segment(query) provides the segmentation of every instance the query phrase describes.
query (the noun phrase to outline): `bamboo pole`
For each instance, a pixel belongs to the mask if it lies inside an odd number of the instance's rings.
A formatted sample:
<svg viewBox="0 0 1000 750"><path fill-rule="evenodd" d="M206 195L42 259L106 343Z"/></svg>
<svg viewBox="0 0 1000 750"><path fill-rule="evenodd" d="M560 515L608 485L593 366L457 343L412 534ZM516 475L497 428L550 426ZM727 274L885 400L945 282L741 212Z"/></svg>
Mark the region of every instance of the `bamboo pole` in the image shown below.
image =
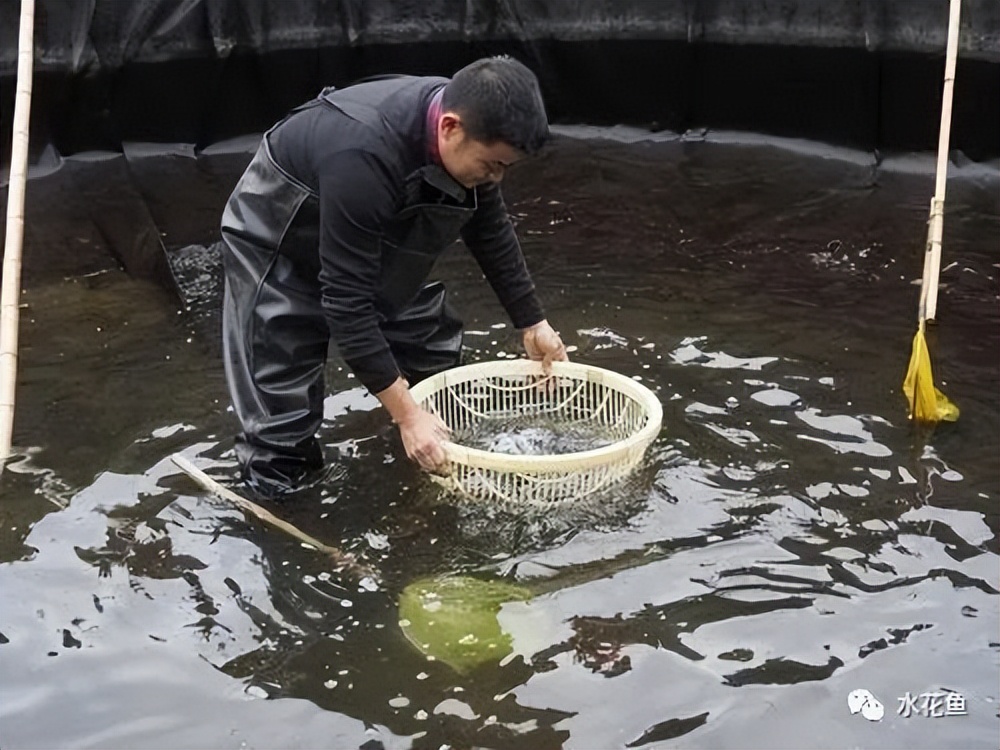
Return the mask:
<svg viewBox="0 0 1000 750"><path fill-rule="evenodd" d="M11 161L6 220L2 288L0 292L0 462L10 456L12 442L18 343L20 281L24 220L24 210L27 170L33 55L34 0L21 0L18 58Z"/></svg>
<svg viewBox="0 0 1000 750"><path fill-rule="evenodd" d="M337 570L346 572L359 579L367 577L377 578L376 572L360 562L351 554L325 544L271 513L265 509L222 485L197 467L189 460L181 454L172 454L171 461L206 490L230 502L245 512L272 526L281 530L332 559Z"/></svg>
<svg viewBox="0 0 1000 750"><path fill-rule="evenodd" d="M926 250L919 315L920 321L935 320L938 291L943 229L943 216L945 201L953 96L960 27L961 0L951 0L950 9L943 93L936 172L935 195L931 202L928 238Z"/></svg>

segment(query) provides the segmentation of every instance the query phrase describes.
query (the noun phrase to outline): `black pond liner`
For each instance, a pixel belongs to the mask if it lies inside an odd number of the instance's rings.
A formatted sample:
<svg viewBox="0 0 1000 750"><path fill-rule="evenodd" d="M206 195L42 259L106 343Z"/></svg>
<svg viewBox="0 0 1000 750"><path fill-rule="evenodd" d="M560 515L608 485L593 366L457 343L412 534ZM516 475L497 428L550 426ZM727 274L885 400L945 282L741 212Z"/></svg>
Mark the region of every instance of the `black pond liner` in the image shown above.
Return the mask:
<svg viewBox="0 0 1000 750"><path fill-rule="evenodd" d="M36 155L51 144L62 155L91 150L120 150L124 142L192 143L198 149L245 133L262 132L291 108L316 95L326 85L342 86L370 75L393 73L448 75L476 58L506 52L524 61L537 72L553 123L626 124L655 130L730 129L815 140L872 151L923 151L937 148L944 55L815 46L699 43L668 40L631 39L594 41L478 42L430 42L280 51L266 54L237 50L223 58L184 58L132 63L77 73L40 69L35 75L31 128L32 153ZM951 146L976 162L1000 157L1000 63L960 57L956 77ZM0 109L12 112L14 77L0 75ZM9 160L10 122L5 120L2 133L5 161Z"/></svg>
<svg viewBox="0 0 1000 750"><path fill-rule="evenodd" d="M419 41L264 51L238 46L224 55L161 52L154 63L129 49L144 50L142 40L118 39L116 54L75 67L36 62L31 124L32 175L61 169L57 182L29 187L26 242L36 247L25 256L25 285L47 278L80 275L113 265L180 290L187 304L217 297L216 243L223 204L264 130L326 85L346 85L365 76L390 72L448 75L483 54L510 53L527 62L538 74L553 124L625 125L663 136L725 130L810 140L872 153L877 165L886 153L932 152L937 148L944 54L799 44L728 44L667 39L486 39ZM958 59L951 142L953 161L992 161L1000 157L1000 64L978 55ZM0 110L13 111L14 75L9 63L0 76ZM110 36L107 21L95 16L88 33ZM89 227L90 236L67 240L66 226ZM9 160L10 122L4 119L1 144ZM54 31L43 25L42 43ZM196 41L209 38L190 31ZM184 190L183 205L175 199Z"/></svg>
<svg viewBox="0 0 1000 750"><path fill-rule="evenodd" d="M672 0L459 2L455 0L335 2L312 0L224 0L67 3L37 0L30 150L34 176L61 169L58 179L29 189L26 241L25 282L97 272L110 264L181 290L188 303L215 296L217 284L208 272L223 204L262 131L327 85L343 86L370 75L397 73L448 75L481 56L504 53L518 57L537 73L553 124L625 125L654 133L694 135L721 130L804 139L868 152L878 165L886 153L933 152L937 147L948 5L897 0L715 3ZM951 146L954 161L993 162L1000 155L1000 8L993 0L963 0L962 31L952 118ZM19 5L0 3L0 111L13 112ZM8 117L0 121L0 162L9 163L12 124Z"/></svg>

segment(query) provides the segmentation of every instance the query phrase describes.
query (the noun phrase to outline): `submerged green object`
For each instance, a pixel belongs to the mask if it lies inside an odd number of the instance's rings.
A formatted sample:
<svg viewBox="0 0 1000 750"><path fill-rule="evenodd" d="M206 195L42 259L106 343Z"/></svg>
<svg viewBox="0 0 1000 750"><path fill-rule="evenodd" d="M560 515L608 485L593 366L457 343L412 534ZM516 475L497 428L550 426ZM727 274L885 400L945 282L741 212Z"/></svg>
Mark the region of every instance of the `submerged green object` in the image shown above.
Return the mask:
<svg viewBox="0 0 1000 750"><path fill-rule="evenodd" d="M486 662L497 662L512 652L511 637L501 629L497 616L504 602L528 600L533 595L527 588L500 581L488 581L470 577L449 576L419 580L410 584L401 593L399 604L400 628L409 641L421 652L447 664L460 673L465 673Z"/></svg>

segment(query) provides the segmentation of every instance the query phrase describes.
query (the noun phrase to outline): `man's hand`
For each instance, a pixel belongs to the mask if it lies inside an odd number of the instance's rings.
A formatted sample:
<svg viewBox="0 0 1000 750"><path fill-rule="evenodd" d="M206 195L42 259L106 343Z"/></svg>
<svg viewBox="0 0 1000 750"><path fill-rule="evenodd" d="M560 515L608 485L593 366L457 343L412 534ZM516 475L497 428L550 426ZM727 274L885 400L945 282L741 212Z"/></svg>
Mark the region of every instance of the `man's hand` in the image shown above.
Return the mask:
<svg viewBox="0 0 1000 750"><path fill-rule="evenodd" d="M414 400L410 394L407 381L400 376L393 384L376 395L400 429L400 433L407 456L427 471L441 471L447 463L441 441L447 438L450 432L446 424L437 416L420 407Z"/></svg>
<svg viewBox="0 0 1000 750"><path fill-rule="evenodd" d="M418 407L398 423L403 444L408 458L415 461L424 469L431 472L440 471L447 463L446 454L440 442L449 436L450 431L446 424L436 415Z"/></svg>
<svg viewBox="0 0 1000 750"><path fill-rule="evenodd" d="M560 337L547 321L543 321L523 330L523 343L526 354L530 359L542 362L543 371L546 376L551 375L552 361L568 361L566 349Z"/></svg>

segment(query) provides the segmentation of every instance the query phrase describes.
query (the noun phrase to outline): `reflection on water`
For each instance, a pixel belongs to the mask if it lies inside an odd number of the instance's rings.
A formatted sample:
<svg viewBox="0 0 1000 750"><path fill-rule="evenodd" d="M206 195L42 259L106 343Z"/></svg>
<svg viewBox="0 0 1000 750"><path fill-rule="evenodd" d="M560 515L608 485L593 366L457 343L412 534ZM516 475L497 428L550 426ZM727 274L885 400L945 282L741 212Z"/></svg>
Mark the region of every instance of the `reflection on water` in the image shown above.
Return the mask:
<svg viewBox="0 0 1000 750"><path fill-rule="evenodd" d="M31 448L0 479L0 653L4 660L0 713L10 746L150 747L251 746L578 748L607 747L995 747L998 700L997 516L1000 401L997 372L996 184L975 174L950 185L940 327L932 341L937 379L963 410L962 420L925 437L911 430L899 390L913 330L930 175L754 146L564 140L541 161L515 169L507 193L549 313L578 359L638 378L660 396L665 425L641 472L610 495L547 513L480 507L444 494L406 462L383 414L337 361L331 361L323 437L334 468L326 485L275 511L316 538L350 551L382 572L378 589L333 573L322 557L198 490L168 459L177 450L218 477L232 476L229 415L221 376L210 266L190 247L180 257L198 292L186 313L146 285L113 271L31 287L26 292L17 439ZM399 629L398 595L410 581L447 572L502 579L530 589L530 599L503 603L497 616L513 647L504 659L462 674L414 649ZM467 256L455 251L441 270L467 320L469 359L504 358L517 349L515 337ZM967 715L905 718L896 711L900 695L957 690L967 703ZM849 713L847 695L866 688L886 706L881 723Z"/></svg>

